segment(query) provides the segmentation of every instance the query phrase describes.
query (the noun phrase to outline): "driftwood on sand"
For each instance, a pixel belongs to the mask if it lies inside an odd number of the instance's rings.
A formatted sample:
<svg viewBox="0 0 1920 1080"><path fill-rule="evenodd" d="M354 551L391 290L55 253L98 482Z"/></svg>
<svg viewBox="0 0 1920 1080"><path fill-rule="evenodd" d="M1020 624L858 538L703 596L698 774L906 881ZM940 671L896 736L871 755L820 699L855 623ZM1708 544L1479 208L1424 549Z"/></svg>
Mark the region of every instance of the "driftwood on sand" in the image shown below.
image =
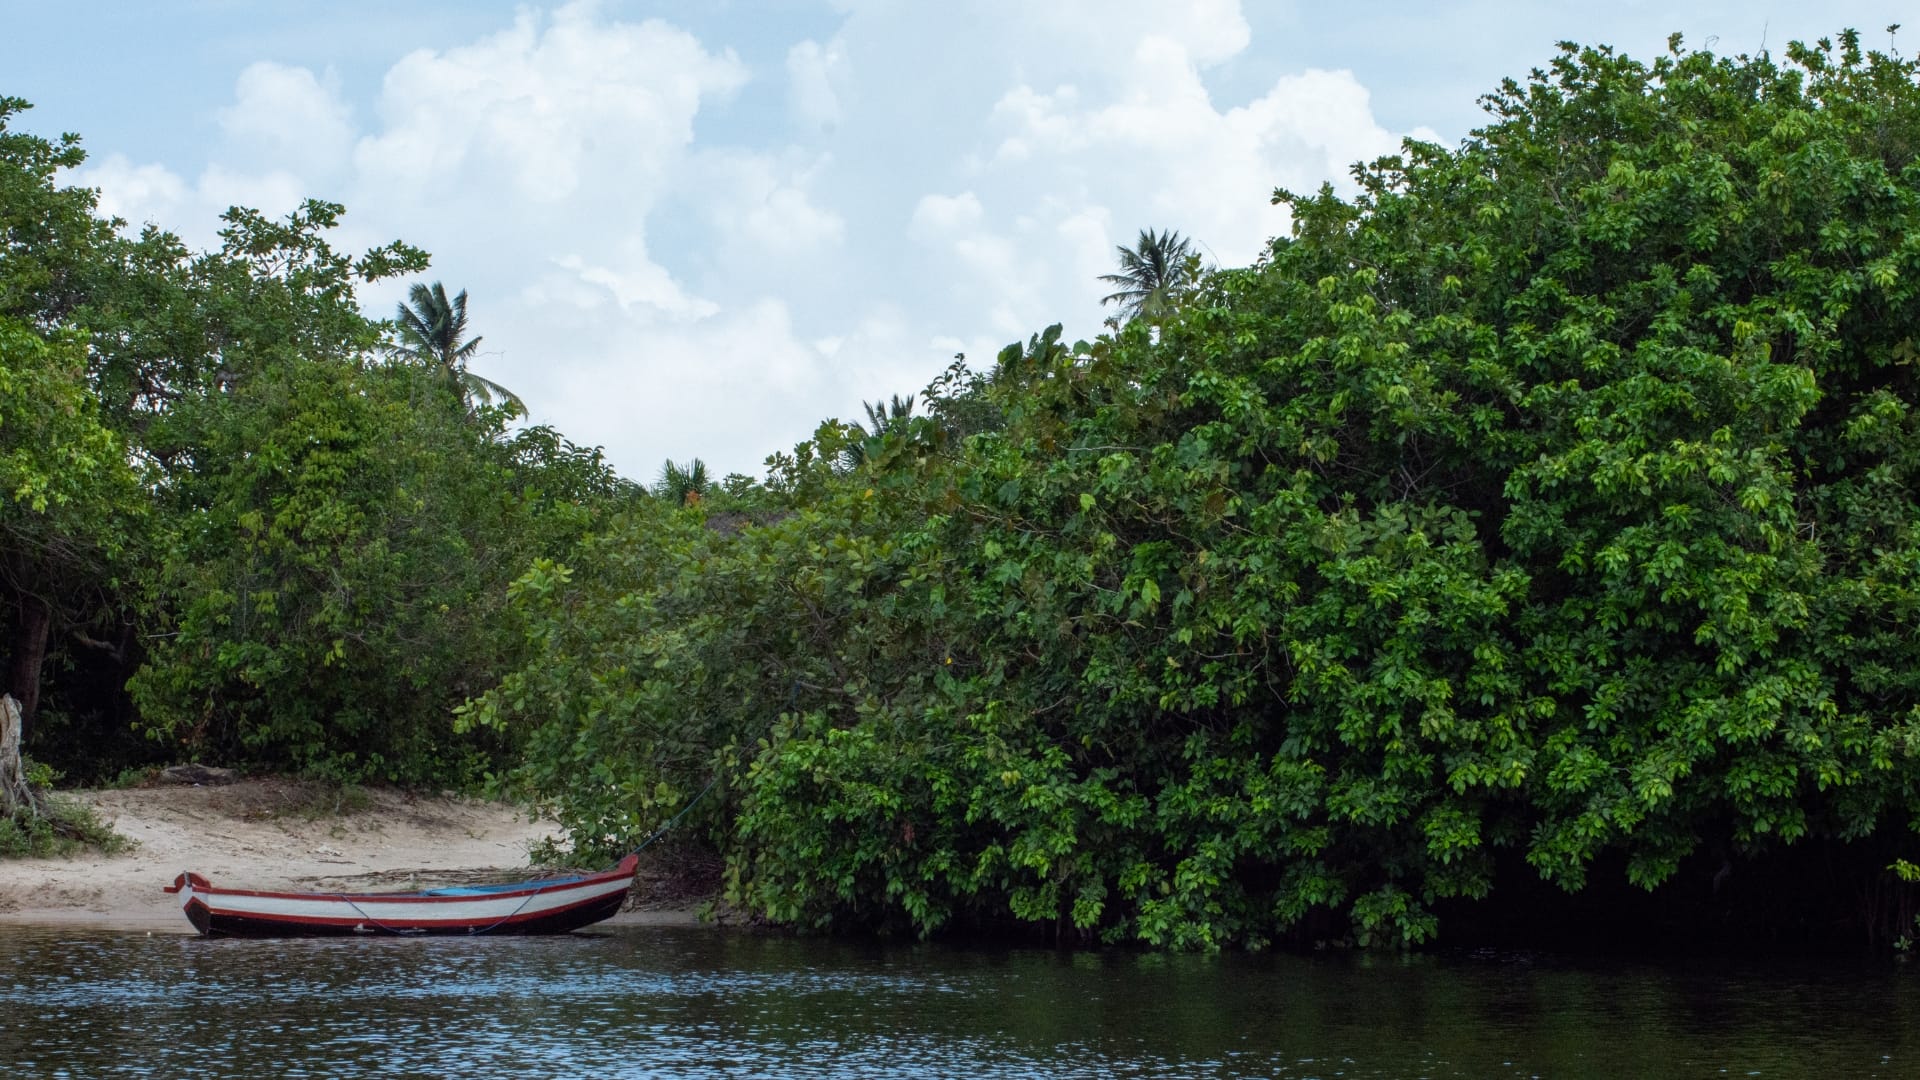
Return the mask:
<svg viewBox="0 0 1920 1080"><path fill-rule="evenodd" d="M233 770L219 767L211 767L195 763L167 767L160 772L159 779L166 783L194 785L225 785L234 783L237 778Z"/></svg>

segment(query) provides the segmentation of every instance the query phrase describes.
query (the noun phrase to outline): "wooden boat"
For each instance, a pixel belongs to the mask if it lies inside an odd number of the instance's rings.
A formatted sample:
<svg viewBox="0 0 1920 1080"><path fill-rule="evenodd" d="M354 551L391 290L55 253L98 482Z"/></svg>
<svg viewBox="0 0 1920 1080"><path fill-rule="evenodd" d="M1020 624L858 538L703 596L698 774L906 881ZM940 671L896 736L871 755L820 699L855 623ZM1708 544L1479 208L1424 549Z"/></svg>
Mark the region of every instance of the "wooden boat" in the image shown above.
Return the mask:
<svg viewBox="0 0 1920 1080"><path fill-rule="evenodd" d="M271 892L216 888L198 873L181 873L165 891L179 894L186 917L203 936L272 937L364 934L415 935L565 934L608 918L619 910L636 872L638 857L630 853L612 870L592 874L552 877L508 884L452 887L409 892L364 894Z"/></svg>

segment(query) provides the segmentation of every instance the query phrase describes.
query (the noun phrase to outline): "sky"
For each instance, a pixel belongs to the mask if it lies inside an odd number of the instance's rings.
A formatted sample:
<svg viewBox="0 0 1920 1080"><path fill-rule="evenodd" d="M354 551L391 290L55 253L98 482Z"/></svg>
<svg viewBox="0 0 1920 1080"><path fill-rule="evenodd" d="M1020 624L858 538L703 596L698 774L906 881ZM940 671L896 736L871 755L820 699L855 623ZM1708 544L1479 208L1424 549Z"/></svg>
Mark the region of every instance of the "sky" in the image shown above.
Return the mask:
<svg viewBox="0 0 1920 1080"><path fill-rule="evenodd" d="M1245 265L1289 223L1272 190L1347 189L1350 164L1393 151L1408 136L1454 144L1482 122L1478 96L1551 60L1558 40L1604 43L1649 60L1679 31L1691 47L1746 54L1855 27L1880 48L1904 4L1874 2L1303 3L1226 0L883 0L501 3L484 0L181 0L163 3L0 0L0 92L35 103L16 126L44 135L78 131L91 157L69 180L99 190L103 211L215 247L221 211L236 203L282 215L308 196L346 204L335 247L356 251L401 238L433 253L425 279L468 292L471 329L484 338L471 369L518 392L536 421L605 452L623 475L648 482L668 459L761 477L768 454L789 450L825 419L863 420L862 402L919 391L959 353L983 369L1003 346L1059 322L1070 340L1099 334L1116 250L1147 228L1180 230L1216 265ZM410 281L363 288L368 314L389 318Z"/></svg>

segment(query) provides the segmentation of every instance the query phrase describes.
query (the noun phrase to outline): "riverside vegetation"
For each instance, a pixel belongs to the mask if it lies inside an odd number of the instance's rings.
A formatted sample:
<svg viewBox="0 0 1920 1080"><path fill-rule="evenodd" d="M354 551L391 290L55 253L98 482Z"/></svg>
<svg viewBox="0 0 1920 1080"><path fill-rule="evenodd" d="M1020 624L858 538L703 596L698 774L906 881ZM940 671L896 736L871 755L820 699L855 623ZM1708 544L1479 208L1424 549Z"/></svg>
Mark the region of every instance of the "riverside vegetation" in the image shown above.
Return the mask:
<svg viewBox="0 0 1920 1080"><path fill-rule="evenodd" d="M470 396L431 350L391 348L353 305L353 283L420 272L425 256L400 244L349 261L323 241L340 208L312 202L284 223L235 210L222 251L192 256L163 233L124 239L54 177L78 149L8 132L0 143L0 342L0 560L18 686L23 629L43 628L50 685L31 748L63 765L141 750L117 739L129 723L167 752L411 784L493 777L554 809L587 860L630 848L669 818L720 855L731 900L783 925L919 933L980 928L1195 950L1308 940L1414 944L1497 911L1579 912L1582 897L1671 926L1903 942L1913 926L1914 827L1920 824L1920 382L1920 69L1847 33L1770 58L1671 50L1651 63L1579 46L1486 96L1489 123L1453 149L1419 142L1354 170L1357 194L1275 192L1294 222L1252 267L1196 270L1092 342L1066 343L1056 326L850 425L830 420L755 481L671 465L660 497L619 479L594 454ZM125 698L87 689L121 672Z"/></svg>

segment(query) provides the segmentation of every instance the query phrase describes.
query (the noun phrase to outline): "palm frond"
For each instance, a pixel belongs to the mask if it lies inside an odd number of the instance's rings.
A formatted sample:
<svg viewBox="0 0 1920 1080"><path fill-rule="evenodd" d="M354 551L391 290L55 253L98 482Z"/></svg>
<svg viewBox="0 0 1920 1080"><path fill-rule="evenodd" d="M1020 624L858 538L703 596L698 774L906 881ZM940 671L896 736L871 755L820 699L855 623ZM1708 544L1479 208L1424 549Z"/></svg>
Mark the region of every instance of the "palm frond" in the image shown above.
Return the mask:
<svg viewBox="0 0 1920 1080"><path fill-rule="evenodd" d="M491 404L497 397L516 417L528 415L528 410L523 400L505 386L478 374L464 369L460 372L462 386L468 396L484 405Z"/></svg>
<svg viewBox="0 0 1920 1080"><path fill-rule="evenodd" d="M683 466L667 458L652 493L678 505L685 505L697 502L707 494L709 487L707 468L704 462L696 457Z"/></svg>
<svg viewBox="0 0 1920 1080"><path fill-rule="evenodd" d="M1117 304L1119 318L1130 319L1159 315L1182 293L1194 285L1193 267L1197 262L1190 242L1176 231L1142 229L1134 247L1117 246L1117 258L1121 272L1099 276L1098 280L1118 287L1117 291L1102 298L1102 304Z"/></svg>
<svg viewBox="0 0 1920 1080"><path fill-rule="evenodd" d="M399 305L395 315L396 353L436 367L440 378L470 406L491 404L496 397L511 406L516 416L528 414L523 400L502 385L467 370L467 364L476 354L483 339L479 336L468 338L468 294L464 289L450 299L442 282L416 283L409 290L408 301Z"/></svg>

